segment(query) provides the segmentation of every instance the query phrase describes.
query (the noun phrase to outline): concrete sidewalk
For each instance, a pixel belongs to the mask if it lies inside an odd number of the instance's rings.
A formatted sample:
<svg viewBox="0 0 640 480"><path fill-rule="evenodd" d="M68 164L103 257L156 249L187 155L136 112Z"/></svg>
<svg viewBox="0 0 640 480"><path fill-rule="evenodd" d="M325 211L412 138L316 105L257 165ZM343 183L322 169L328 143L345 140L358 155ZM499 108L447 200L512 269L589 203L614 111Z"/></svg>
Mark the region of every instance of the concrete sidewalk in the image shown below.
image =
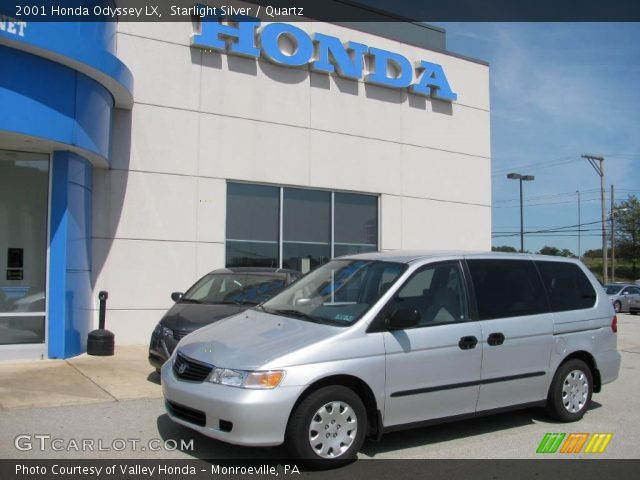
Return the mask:
<svg viewBox="0 0 640 480"><path fill-rule="evenodd" d="M123 400L162 397L159 376L147 361L148 349L147 345L116 347L114 356L109 357L89 356L85 354L66 360L50 360L0 363L0 409L4 410L118 401Z"/></svg>

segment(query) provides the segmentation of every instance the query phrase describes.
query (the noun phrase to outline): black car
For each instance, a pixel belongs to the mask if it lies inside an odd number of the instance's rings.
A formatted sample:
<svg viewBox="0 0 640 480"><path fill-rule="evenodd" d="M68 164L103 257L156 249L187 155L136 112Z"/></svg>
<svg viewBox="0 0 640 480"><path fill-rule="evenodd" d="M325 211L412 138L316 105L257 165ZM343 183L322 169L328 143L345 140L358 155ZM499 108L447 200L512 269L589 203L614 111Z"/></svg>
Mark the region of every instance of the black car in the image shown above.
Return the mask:
<svg viewBox="0 0 640 480"><path fill-rule="evenodd" d="M149 363L158 370L170 356L178 343L184 336L204 326L241 312L267 300L301 276L300 272L285 269L237 267L214 270L201 278L185 293L174 292L170 297L176 302L163 317L153 331L149 349Z"/></svg>

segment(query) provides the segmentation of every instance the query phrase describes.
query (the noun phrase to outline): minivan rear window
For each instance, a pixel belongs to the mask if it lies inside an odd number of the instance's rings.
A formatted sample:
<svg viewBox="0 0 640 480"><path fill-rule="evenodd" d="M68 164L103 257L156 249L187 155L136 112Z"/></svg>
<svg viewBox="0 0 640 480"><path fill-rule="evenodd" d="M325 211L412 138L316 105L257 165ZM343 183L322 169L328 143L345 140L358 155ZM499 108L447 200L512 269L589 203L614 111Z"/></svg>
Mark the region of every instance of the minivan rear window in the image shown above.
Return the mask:
<svg viewBox="0 0 640 480"><path fill-rule="evenodd" d="M579 266L572 263L562 262L540 261L534 261L539 270L544 284L549 296L550 303L552 311L566 311L590 308L595 305L596 297L596 293L591 283Z"/></svg>
<svg viewBox="0 0 640 480"><path fill-rule="evenodd" d="M524 260L469 259L467 263L470 271L474 287L480 320L494 319L548 313L549 307L541 280L532 261Z"/></svg>

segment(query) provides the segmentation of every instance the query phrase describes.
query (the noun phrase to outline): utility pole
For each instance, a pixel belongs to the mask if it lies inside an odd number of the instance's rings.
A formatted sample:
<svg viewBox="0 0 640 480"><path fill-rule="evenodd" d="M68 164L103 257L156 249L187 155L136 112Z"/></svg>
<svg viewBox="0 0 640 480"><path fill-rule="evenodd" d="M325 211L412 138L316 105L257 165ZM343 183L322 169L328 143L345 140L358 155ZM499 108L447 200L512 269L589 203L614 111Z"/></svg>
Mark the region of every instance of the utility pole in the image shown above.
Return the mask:
<svg viewBox="0 0 640 480"><path fill-rule="evenodd" d="M601 212L602 242L603 270L603 283L608 284L608 258L607 246L606 223L605 194L605 188L604 184L605 180L604 165L604 159L602 156L590 155L586 154L581 157L587 159L600 178L601 190Z"/></svg>
<svg viewBox="0 0 640 480"><path fill-rule="evenodd" d="M576 191L577 194L578 204L578 259L581 260L581 194L579 190Z"/></svg>
<svg viewBox="0 0 640 480"><path fill-rule="evenodd" d="M612 183L611 188L611 241L611 281L615 283L615 211L614 190L614 186Z"/></svg>

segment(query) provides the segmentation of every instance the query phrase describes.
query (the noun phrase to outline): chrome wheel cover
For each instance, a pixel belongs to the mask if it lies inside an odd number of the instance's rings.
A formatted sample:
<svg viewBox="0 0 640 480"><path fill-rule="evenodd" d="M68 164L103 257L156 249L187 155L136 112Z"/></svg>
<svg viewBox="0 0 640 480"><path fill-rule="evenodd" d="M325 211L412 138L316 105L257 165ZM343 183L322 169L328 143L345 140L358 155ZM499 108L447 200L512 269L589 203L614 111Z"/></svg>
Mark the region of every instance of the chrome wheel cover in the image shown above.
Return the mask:
<svg viewBox="0 0 640 480"><path fill-rule="evenodd" d="M580 370L572 370L564 379L562 387L562 400L564 408L570 413L577 413L584 409L588 400L589 390L589 382L588 378L584 372Z"/></svg>
<svg viewBox="0 0 640 480"><path fill-rule="evenodd" d="M327 403L318 409L311 419L308 434L308 440L313 451L320 457L330 459L339 457L347 451L356 438L358 426L358 420L354 410L350 405L343 401L333 401Z"/></svg>

